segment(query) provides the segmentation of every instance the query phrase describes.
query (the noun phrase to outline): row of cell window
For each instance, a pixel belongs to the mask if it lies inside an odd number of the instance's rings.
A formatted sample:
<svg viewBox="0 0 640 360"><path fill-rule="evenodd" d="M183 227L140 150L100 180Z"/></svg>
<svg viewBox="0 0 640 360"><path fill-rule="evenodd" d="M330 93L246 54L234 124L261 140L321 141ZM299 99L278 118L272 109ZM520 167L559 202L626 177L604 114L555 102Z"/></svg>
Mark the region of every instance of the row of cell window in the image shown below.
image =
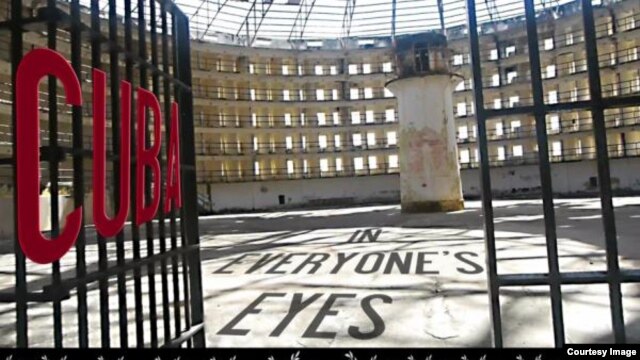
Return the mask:
<svg viewBox="0 0 640 360"><path fill-rule="evenodd" d="M284 160L281 165L271 162L254 161L250 172L244 170L243 163L239 162L232 165L222 162L220 170L212 171L198 171L198 178L200 182L214 181L234 179L242 181L261 180L265 178L274 179L281 175L289 175L291 179L298 175L322 176L327 175L362 175L380 173L393 173L399 171L399 158L397 154L389 154L385 156L378 155L347 157L325 157L313 160L296 158ZM536 145L533 151L527 151L524 144L515 144L508 146L499 146L492 148L489 158L489 165L493 166L527 164L533 164L538 162L538 150ZM572 147L565 147L562 141L551 142L549 148L550 162L556 162L596 159L596 150L594 146L583 146L581 139L577 139ZM631 157L640 156L640 141L631 143L616 143L608 145L608 156L612 158ZM459 156L461 168L468 168L477 167L480 161L477 149L463 148L459 152Z"/></svg>
<svg viewBox="0 0 640 360"><path fill-rule="evenodd" d="M202 70L214 70L220 72L239 73L245 72L251 74L289 76L305 76L309 75L326 76L347 74L352 75L363 75L379 73L392 73L394 70L393 62L389 61L360 63L348 63L345 68L340 64L315 64L285 63L269 62L247 61L242 57L235 59L222 59L218 58L214 60L207 59L206 53L202 53L196 52L194 59L195 65Z"/></svg>
<svg viewBox="0 0 640 360"><path fill-rule="evenodd" d="M381 168L390 169L398 169L399 165L399 159L397 154L391 154L383 158L387 162L381 162L381 156L372 155L370 156L357 156L350 159L343 159L342 157L322 158L317 160L318 166L312 168L308 159L297 160L289 159L285 160L286 168L276 168L264 166L260 161L254 161L253 175L257 175L278 173L285 169L287 174L308 173L313 169L317 169L320 173L335 172L341 172L351 170L357 171L372 170L376 170ZM223 165L221 171L222 175L227 175L229 171Z"/></svg>
<svg viewBox="0 0 640 360"><path fill-rule="evenodd" d="M483 77L483 88L492 88L519 83L528 83L531 79L530 70L527 63L520 66L512 66L504 68L500 73L495 73L488 77ZM542 80L553 79L562 76L571 75L587 71L587 63L586 59L576 59L569 53L566 60L559 59L557 63L545 65L542 69ZM614 66L620 64L636 61L640 60L640 47L635 47L606 54L600 54L600 67ZM464 91L473 89L471 79L464 79L457 84L454 91Z"/></svg>
<svg viewBox="0 0 640 360"><path fill-rule="evenodd" d="M368 124L393 123L397 121L396 112L395 108L387 108L383 113L372 110L356 111L348 112L349 118L346 123L343 119L342 112L338 111L334 111L330 113L324 112L318 112L313 115L309 115L303 112L297 114L287 113L278 116L274 115L259 115L253 112L250 116L230 115L226 115L223 113L213 114L197 113L196 118L196 122L203 126L218 126L222 127L231 126L242 127L249 126L257 128L260 127L277 127L282 126L286 127L301 126L324 126L349 124L353 125Z"/></svg>
<svg viewBox="0 0 640 360"><path fill-rule="evenodd" d="M587 84L583 87L575 87L569 90L562 91L557 89L547 91L544 100L546 104L555 104L569 102L585 101L590 99L590 92ZM632 79L603 84L601 89L603 97L611 97L635 94L640 93L640 74L636 78ZM503 98L500 96L495 97L484 104L485 108L490 109L512 108L524 105L530 105L533 100L531 96L512 95L507 98ZM473 102L456 102L455 115L459 117L463 117L473 115Z"/></svg>
<svg viewBox="0 0 640 360"><path fill-rule="evenodd" d="M504 161L508 159L519 158L525 157L524 145L520 144L515 144L507 146L497 146L492 150L495 150L494 154L490 156L490 160L497 161ZM461 148L459 151L459 158L460 164L467 164L480 161L479 152L477 148L473 150L473 159L471 158L472 150L468 148ZM555 141L550 144L549 152L550 156L558 157L563 155L562 145L562 141ZM537 146L533 153L537 154ZM509 148L510 152L508 154L507 152Z"/></svg>
<svg viewBox="0 0 640 360"><path fill-rule="evenodd" d="M393 98L393 93L386 88L363 87L365 88L352 87L348 89L348 93L343 93L338 89L314 89L316 90L298 89L243 88L235 87L211 86L195 85L193 87L196 97L207 99L234 100L269 101L330 101Z"/></svg>
<svg viewBox="0 0 640 360"><path fill-rule="evenodd" d="M297 147L304 149L311 147L316 147L320 149L326 149L330 146L335 149L340 149L343 145L343 134L333 134L333 136L321 134L317 136L317 142L309 141L306 135L300 136L300 141L294 141L294 136L286 136L283 143L271 142L260 144L258 137L254 136L252 141L254 151L259 150L261 146L273 149L283 148L287 150L291 150ZM372 147L381 144L388 146L397 146L397 131L387 131L384 138L379 138L377 132L355 133L351 134L351 139L350 146L357 147L367 146ZM332 141L330 145L330 140Z"/></svg>
<svg viewBox="0 0 640 360"><path fill-rule="evenodd" d="M374 170L382 170L395 173L399 167L399 158L397 154L389 154L384 156L380 155L346 157L324 157L312 160L306 159L285 159L281 167L272 162L254 161L251 173L244 171L242 163L238 162L232 165L223 162L219 171L200 171L198 174L202 181L215 180L220 177L227 177L244 178L251 176L250 180L259 180L254 177L271 177L279 175L302 175L338 173L348 174ZM493 166L499 165L535 163L538 161L538 150L536 145L532 151L527 151L524 144L515 144L508 146L498 146L492 149L489 159L489 164ZM588 159L593 159L597 156L595 146L582 146L582 139L577 139L572 147L565 147L563 141L555 141L550 143L549 152L551 162L572 161ZM640 143L617 143L608 145L608 154L611 158L634 156L640 156ZM462 168L477 167L480 160L477 149L463 148L459 151L460 164Z"/></svg>
<svg viewBox="0 0 640 360"><path fill-rule="evenodd" d="M595 146L584 146L581 139L576 139L573 147L565 147L563 141L554 141L549 144L549 154L551 162L583 160L584 159L592 159L596 157L597 150ZM533 151L526 151L524 144L514 144L507 146L496 146L489 158L489 163L512 161L516 163L523 161L533 163L538 162L538 145L534 146ZM640 156L640 143L637 142L633 143L616 143L608 145L608 157L615 158L633 156ZM478 164L480 160L478 149L463 148L459 150L459 157L460 163L463 168L468 167L469 164Z"/></svg>
<svg viewBox="0 0 640 360"><path fill-rule="evenodd" d="M335 158L324 158L312 162L306 159L288 160L282 164L265 166L259 162L254 162L251 169L249 165L243 168L242 164L232 167L222 164L221 169L212 171L198 171L197 178L199 183L214 182L226 182L272 180L279 180L324 177L340 177L364 175L389 174L399 173L398 155L390 155L384 158L374 156L366 157L356 157L351 159Z"/></svg>
<svg viewBox="0 0 640 360"><path fill-rule="evenodd" d="M278 140L273 137L267 140L265 136L260 137L256 136L251 136L252 152L268 151L274 153L282 151L287 151L317 149L321 151L329 149L338 150L342 149L345 145L354 148L361 148L369 149L381 147L396 147L398 143L397 131L393 130L384 132L384 137L380 137L380 134L375 132L369 132L345 134L332 134L334 135L321 134L313 137L309 135L302 135L298 136L288 135ZM217 145L211 144L207 141L203 140L201 144L196 146L198 150L201 154L217 153L228 154L243 154L247 148L241 140L237 139L236 141L222 141Z"/></svg>
<svg viewBox="0 0 640 360"><path fill-rule="evenodd" d="M546 129L548 134L556 134L566 132L575 132L593 130L593 122L589 111L569 111L557 113L551 113L546 115ZM486 121L487 137L489 140L526 137L535 135L535 121L532 115L524 121L518 118L506 119L491 119ZM640 124L640 107L613 108L605 110L604 119L606 128L615 128L625 126L635 126ZM471 141L477 138L476 124L462 124L458 126L457 132L458 142L464 142Z"/></svg>
<svg viewBox="0 0 640 360"><path fill-rule="evenodd" d="M565 116L555 113L553 114L548 114L546 118L546 129L548 134L556 134L566 132L588 131L593 129L592 119L588 114L580 115L572 112L569 116ZM491 140L509 138L519 138L535 135L535 126L532 119L527 126L519 119L515 119L508 121L487 121L487 138ZM612 128L624 126L635 126L640 124L640 111L635 108L623 108L618 111L605 113L605 127ZM477 138L477 134L476 125L462 125L458 127L457 133L458 141L463 142L474 140Z"/></svg>
<svg viewBox="0 0 640 360"><path fill-rule="evenodd" d="M295 67L288 65L282 65L282 71L279 75L299 75L297 76L308 75L324 76L327 75L339 75L346 72L341 71L341 67L336 65L323 65L319 64L308 67L298 65ZM357 64L357 63L348 64L346 73L350 75L364 75L376 73L389 73L393 72L393 64L391 61L382 63L379 67L370 63ZM262 73L271 74L270 69L266 68L264 72L260 72L258 65L251 63L248 70L250 74ZM292 74L291 68L297 68L297 72Z"/></svg>
<svg viewBox="0 0 640 360"><path fill-rule="evenodd" d="M583 32L581 28L575 29L569 28L562 34L543 38L539 43L540 50L551 51L559 47L571 46L584 41ZM491 61L508 58L523 53L525 54L529 51L525 44L521 47L514 42L518 41L513 39L514 43L507 43L498 49L495 48L481 51L481 58ZM640 18L637 13L622 18L617 20L617 32L626 32L640 27ZM614 29L613 24L610 20L609 22L598 24L596 27L597 37L602 37L614 35ZM453 66L460 66L471 63L469 54L459 54L453 54L452 61Z"/></svg>

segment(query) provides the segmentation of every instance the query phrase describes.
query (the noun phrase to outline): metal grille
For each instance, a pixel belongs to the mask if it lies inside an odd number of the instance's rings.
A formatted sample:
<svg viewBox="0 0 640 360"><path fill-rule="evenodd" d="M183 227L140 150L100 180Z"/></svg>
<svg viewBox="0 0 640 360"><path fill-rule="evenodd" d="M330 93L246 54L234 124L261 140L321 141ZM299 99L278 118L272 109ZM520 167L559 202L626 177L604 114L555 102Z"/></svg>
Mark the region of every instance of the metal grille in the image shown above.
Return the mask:
<svg viewBox="0 0 640 360"><path fill-rule="evenodd" d="M623 283L640 283L640 269L621 269L619 265L615 215L613 204L605 114L605 110L628 108L640 104L640 96L635 95L603 97L605 90L601 85L600 63L596 43L596 30L592 0L580 1L588 82L588 100L555 103L545 102L542 83L538 17L545 7L533 0L512 1L510 5L524 5L528 48L528 59L531 69L530 81L532 98L523 106L500 109L486 109L484 98L486 85L483 81L481 50L478 17L481 7L487 6L489 13L496 11L495 2L489 1L484 3L474 0L466 0L471 61L474 87L479 149L486 250L493 339L496 347L503 346L503 331L500 298L500 290L507 287L530 286L544 286L549 288L555 345L560 348L566 341L563 319L562 296L562 286L580 284L607 284L608 288L613 336L618 344L626 341L621 287ZM499 274L492 199L490 168L486 122L490 119L504 116L532 114L535 119L535 130L538 147L538 160L542 193L548 269L548 273ZM550 113L570 110L580 110L591 113L597 163L597 175L603 222L607 271L596 271L564 272L560 271L551 171L548 147L546 115Z"/></svg>
<svg viewBox="0 0 640 360"><path fill-rule="evenodd" d="M183 206L179 210L174 207L165 216L162 192L158 214L154 220L139 227L130 222L113 238L102 238L90 224L84 225L71 252L51 265L38 265L26 259L15 235L15 282L13 290L3 293L2 302L15 309L15 346L95 347L204 346L203 312L199 249L193 119L192 110L189 28L187 17L170 1L139 0L135 4L131 0L102 2L91 0L89 9L76 0L66 1L48 0L44 3L5 0L6 18L0 25L4 32L10 58L12 84L15 84L17 68L25 52L37 47L45 47L57 51L70 61L81 84L84 101L83 106L67 106L64 101L64 92L52 76L40 89L40 118L42 126L40 137L41 184L50 194L51 221L47 236L55 237L61 232L66 191L70 194L68 202L75 208L84 204L84 220L92 209L86 200L90 190L92 172L91 93L91 67L107 72L107 196L115 209L119 209L120 177L120 80L131 82L134 91L138 86L152 91L162 104L162 119L152 119L162 123L166 133L159 156L162 168L160 185L165 182L171 108L171 101L177 102L180 110L180 156ZM15 208L19 185L16 181L16 143L22 140L16 137L16 94L12 91L12 157L5 159L3 173L11 177ZM131 209L135 209L136 193L136 125L131 120ZM145 192L149 197L152 184L151 175L146 171ZM132 94L132 120L136 115L135 98ZM147 147L151 140L146 127Z"/></svg>

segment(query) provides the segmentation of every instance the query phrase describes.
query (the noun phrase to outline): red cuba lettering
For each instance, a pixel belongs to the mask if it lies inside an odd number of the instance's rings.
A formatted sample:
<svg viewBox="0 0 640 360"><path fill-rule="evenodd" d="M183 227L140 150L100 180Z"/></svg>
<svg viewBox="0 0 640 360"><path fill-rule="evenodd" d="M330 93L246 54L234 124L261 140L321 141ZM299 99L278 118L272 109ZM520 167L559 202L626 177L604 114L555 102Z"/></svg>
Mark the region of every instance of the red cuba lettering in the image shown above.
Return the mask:
<svg viewBox="0 0 640 360"><path fill-rule="evenodd" d="M67 104L77 106L82 105L82 95L80 83L73 69L63 56L56 52L48 49L35 49L24 56L18 67L16 77L16 109L17 121L16 126L17 144L16 161L17 183L17 234L20 245L26 257L37 263L48 264L61 258L74 244L81 228L83 215L82 207L75 208L67 217L60 234L55 238L48 239L41 233L39 221L40 217L40 169L39 164L40 150L40 125L38 101L39 85L42 79L49 75L58 79L63 84Z"/></svg>
<svg viewBox="0 0 640 360"><path fill-rule="evenodd" d="M137 96L137 133L136 156L137 160L136 165L136 208L135 221L136 225L140 225L152 220L158 210L160 198L160 165L158 160L161 144L161 133L160 122L161 116L160 105L155 95L147 90L138 87ZM147 127L146 116L146 109L149 108L153 114L153 143L150 148L146 148L146 131ZM151 200L149 204L146 203L144 187L145 181L145 170L148 166L152 172L152 189Z"/></svg>
<svg viewBox="0 0 640 360"><path fill-rule="evenodd" d="M120 180L119 209L114 217L110 219L106 212L105 200L106 184L106 74L99 70L93 69L93 113L94 119L93 136L93 210L95 226L98 233L104 237L113 237L123 229L128 214L130 201L130 148L131 86L130 82L122 81L120 87L121 107L120 111L121 131L120 151L119 155L120 163Z"/></svg>
<svg viewBox="0 0 640 360"><path fill-rule="evenodd" d="M75 243L83 223L83 206L78 207L66 216L61 232L54 238L46 238L40 230L40 153L39 84L45 76L52 76L63 84L67 103L74 106L82 106L82 90L77 75L66 59L57 52L47 49L34 49L24 56L17 69L15 89L16 93L16 133L18 140L16 144L17 234L22 251L27 258L37 263L45 264L60 260ZM131 130L132 85L126 81L120 82L120 114L119 181L120 187L119 208L111 218L107 213L106 200L107 196L106 101L106 74L98 69L93 69L93 194L93 217L97 232L105 238L116 236L124 227L130 211L131 197ZM161 147L161 126L162 114L158 98L151 91L137 88L136 153L135 213L132 220L136 226L151 221L158 212L162 185L160 181L161 169L159 158ZM182 207L180 159L180 141L178 104L172 103L171 110L169 142L167 149L167 174L164 212ZM147 111L153 116L151 146L147 148ZM151 197L147 200L145 192L145 176L147 171L151 171L152 185Z"/></svg>

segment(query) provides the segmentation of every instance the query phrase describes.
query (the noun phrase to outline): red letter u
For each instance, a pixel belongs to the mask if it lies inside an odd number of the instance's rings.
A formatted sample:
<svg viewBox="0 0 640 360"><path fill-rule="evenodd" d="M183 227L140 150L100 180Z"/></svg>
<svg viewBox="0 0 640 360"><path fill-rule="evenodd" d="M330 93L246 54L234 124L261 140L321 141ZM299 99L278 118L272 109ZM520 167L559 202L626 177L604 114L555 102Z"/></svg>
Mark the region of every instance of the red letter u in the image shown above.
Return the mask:
<svg viewBox="0 0 640 360"><path fill-rule="evenodd" d="M106 184L106 73L97 69L93 69L93 114L94 118L93 133L93 162L94 166L93 185L94 192L93 205L94 223L99 234L105 237L113 237L121 231L128 215L130 190L130 141L131 93L131 84L123 80L120 86L121 108L121 117L120 156L120 180L119 209L114 218L109 218L106 212L105 200Z"/></svg>
<svg viewBox="0 0 640 360"><path fill-rule="evenodd" d="M137 112L136 177L136 208L135 221L136 225L140 225L153 219L159 207L160 195L160 165L158 160L161 144L160 122L162 118L158 100L153 93L139 87L137 93L138 97ZM147 127L146 116L146 109L148 108L152 111L154 120L153 133L153 143L150 148L146 149L146 131ZM144 188L145 180L145 168L148 167L152 170L152 198L149 205L146 204Z"/></svg>
<svg viewBox="0 0 640 360"><path fill-rule="evenodd" d="M39 84L43 77L50 75L59 79L64 87L67 104L78 106L82 105L82 96L80 84L74 70L61 54L48 49L35 49L25 55L18 67L16 77L16 124L17 146L16 160L17 182L17 234L21 248L26 257L37 263L46 264L60 259L74 244L80 230L82 221L82 207L78 207L66 217L65 225L57 238L48 239L40 232L40 201L39 197L40 177L39 157L40 138L39 140L40 126L38 99Z"/></svg>

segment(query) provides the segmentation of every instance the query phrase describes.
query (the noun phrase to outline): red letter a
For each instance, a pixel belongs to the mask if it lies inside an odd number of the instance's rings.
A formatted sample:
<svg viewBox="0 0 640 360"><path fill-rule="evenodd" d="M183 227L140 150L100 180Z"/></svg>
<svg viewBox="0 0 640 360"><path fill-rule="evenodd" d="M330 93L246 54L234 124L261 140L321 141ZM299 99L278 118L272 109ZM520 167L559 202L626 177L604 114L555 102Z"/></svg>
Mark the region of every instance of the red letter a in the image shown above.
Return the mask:
<svg viewBox="0 0 640 360"><path fill-rule="evenodd" d="M80 84L74 70L61 54L48 49L35 49L25 55L18 67L16 77L16 109L17 121L16 125L17 145L16 161L17 181L17 236L24 255L36 263L45 264L59 260L74 245L82 224L82 207L77 208L67 216L63 229L57 238L47 239L41 234L39 221L40 217L40 167L39 163L40 147L40 125L38 101L39 93L39 85L42 78L48 75L58 78L64 86L67 104L78 106L82 106L82 96Z"/></svg>
<svg viewBox="0 0 640 360"><path fill-rule="evenodd" d="M93 185L94 192L93 201L93 211L96 228L99 234L105 237L112 237L119 233L124 226L128 213L130 201L130 141L131 93L131 84L125 81L121 82L120 90L121 104L121 117L120 156L120 179L119 210L112 220L107 216L105 204L106 180L106 74L99 70L93 69L93 114L94 118L93 133L93 142L94 146L93 159L94 168Z"/></svg>
<svg viewBox="0 0 640 360"><path fill-rule="evenodd" d="M160 105L154 94L142 88L138 88L137 122L137 135L136 154L137 158L136 169L136 208L135 221L136 225L140 225L153 219L158 209L160 197L160 165L158 159L161 143L160 124L161 116ZM153 143L150 149L145 148L146 140L146 131L147 127L146 118L146 108L152 109L154 121L153 132ZM148 207L145 202L144 183L145 185L145 167L148 166L152 171L152 198Z"/></svg>
<svg viewBox="0 0 640 360"><path fill-rule="evenodd" d="M181 195L180 152L179 129L179 119L178 104L174 102L171 109L170 139L168 146L168 158L165 201L164 204L164 209L165 213L169 213L172 208L171 202L173 202L176 209L181 208L182 204Z"/></svg>

